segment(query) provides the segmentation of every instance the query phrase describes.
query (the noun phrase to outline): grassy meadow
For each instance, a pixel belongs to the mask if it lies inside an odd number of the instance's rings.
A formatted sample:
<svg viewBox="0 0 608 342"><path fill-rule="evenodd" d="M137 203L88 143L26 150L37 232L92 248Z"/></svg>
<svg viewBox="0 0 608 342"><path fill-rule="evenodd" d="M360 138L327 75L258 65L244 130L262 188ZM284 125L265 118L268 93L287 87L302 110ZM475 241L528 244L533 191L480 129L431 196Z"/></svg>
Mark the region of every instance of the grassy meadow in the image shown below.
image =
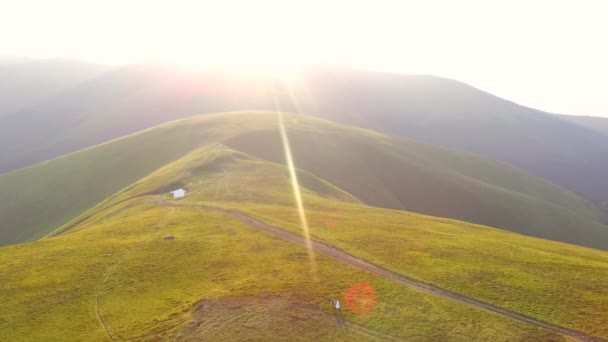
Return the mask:
<svg viewBox="0 0 608 342"><path fill-rule="evenodd" d="M339 248L401 274L429 283L551 323L599 337L608 337L608 313L605 309L608 302L608 253L591 249L528 237L492 228L411 213L370 207L360 204L356 198L305 172L299 172L299 178L311 187L302 187L303 198L313 238ZM159 199L170 200L168 183L176 187L185 186L190 192L186 199L177 202L184 204L206 204L239 210L261 219L269 224L302 234L288 173L284 166L265 162L221 146L210 146L198 150L144 178L56 232L70 235L109 222L128 219L129 209L143 198L149 198L149 205L158 205Z"/></svg>
<svg viewBox="0 0 608 342"><path fill-rule="evenodd" d="M275 238L250 228L226 215L197 209L158 207L156 196L145 196L117 205L112 213L98 222L92 222L71 233L28 244L0 248L0 280L3 296L0 306L0 339L15 341L109 341L105 331L115 340L165 341L212 340L320 340L359 341L382 340L431 340L455 341L486 340L505 341L537 339L562 341L560 336L478 309L406 288L320 255L316 259L319 272L313 276L305 248ZM344 325L338 322L329 302L330 297L342 299L348 287L362 283L370 284L376 292L376 304L368 314L357 315L344 308ZM163 240L166 235L173 235L175 240Z"/></svg>
<svg viewBox="0 0 608 342"><path fill-rule="evenodd" d="M528 237L513 233L458 221L431 217L412 213L368 207L347 198L337 200L303 188L304 201L313 237L401 274L446 288L459 293L549 322L598 336L608 337L608 266L608 253L592 249ZM249 213L270 224L298 233L302 232L286 170L279 165L264 163L253 169L246 166L252 161L233 160L230 165L222 165L222 169L230 169L230 174L217 178L212 177L197 190L195 181L194 191L184 202L217 205ZM279 193L285 196L263 197L263 193ZM146 179L154 183L161 174L154 174ZM225 154L235 153L224 149Z"/></svg>

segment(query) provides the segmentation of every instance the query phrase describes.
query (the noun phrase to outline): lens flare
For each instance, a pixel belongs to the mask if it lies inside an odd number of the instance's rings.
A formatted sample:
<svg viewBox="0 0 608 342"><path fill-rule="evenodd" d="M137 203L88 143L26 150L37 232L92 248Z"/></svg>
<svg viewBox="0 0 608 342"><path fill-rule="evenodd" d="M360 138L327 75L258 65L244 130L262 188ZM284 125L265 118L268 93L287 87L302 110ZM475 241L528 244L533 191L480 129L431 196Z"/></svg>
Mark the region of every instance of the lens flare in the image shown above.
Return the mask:
<svg viewBox="0 0 608 342"><path fill-rule="evenodd" d="M364 283L352 285L345 293L344 299L346 306L349 310L355 314L365 314L371 311L374 307L376 303L376 295L374 290L372 286L368 284Z"/></svg>
<svg viewBox="0 0 608 342"><path fill-rule="evenodd" d="M278 112L278 116L280 133L285 153L288 168L295 200L304 237L306 241L306 245L313 275L315 281L318 282L316 261L310 237L309 227L307 218L303 203L298 180L289 142L284 121L284 115L282 112Z"/></svg>

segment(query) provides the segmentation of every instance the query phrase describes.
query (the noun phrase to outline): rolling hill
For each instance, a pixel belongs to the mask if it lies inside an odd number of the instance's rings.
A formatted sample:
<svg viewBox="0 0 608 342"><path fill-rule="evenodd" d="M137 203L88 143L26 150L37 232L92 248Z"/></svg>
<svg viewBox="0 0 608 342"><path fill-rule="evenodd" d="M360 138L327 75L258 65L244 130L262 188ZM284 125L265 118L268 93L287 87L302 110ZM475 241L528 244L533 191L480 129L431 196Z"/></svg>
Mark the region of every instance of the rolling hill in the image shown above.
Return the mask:
<svg viewBox="0 0 608 342"><path fill-rule="evenodd" d="M524 234L604 249L608 248L608 229L601 222L604 213L594 204L575 194L517 169L470 154L446 150L432 146L300 115L286 115L286 124L296 165L301 170L325 179L365 203L374 206L406 210L467 221L507 229ZM116 192L166 164L174 161L200 146L219 143L266 160L283 163L282 143L278 133L278 114L270 112L238 112L203 116L176 121L24 169L0 176L1 216L0 244L8 244L35 240L71 220Z"/></svg>
<svg viewBox="0 0 608 342"><path fill-rule="evenodd" d="M296 76L285 79L272 77L240 79L228 72L205 70L196 72L152 64L135 64L112 69L89 81L61 91L41 101L31 99L32 104L0 117L0 173L22 168L163 123L198 114L240 110L278 110L317 116L345 124L357 126L442 146L471 152L516 166L568 189L598 201L608 201L608 180L603 174L608 165L608 137L595 131L544 112L521 106L456 81L425 75L404 75L330 67L302 68Z"/></svg>
<svg viewBox="0 0 608 342"><path fill-rule="evenodd" d="M467 223L363 205L349 193L307 172L297 173L314 246L328 246L326 251L315 250L311 260L308 250L284 236L302 236L288 169L283 166L213 143L203 145L143 176L40 241L0 248L0 285L5 298L0 303L0 339L64 341L140 340L174 341L217 340L323 340L354 341L386 340L499 341L528 340L572 341L608 338L607 293L608 257L606 252L538 239ZM190 192L184 200L171 200L167 190L184 185ZM342 319L334 313L328 299L338 297L344 304ZM277 235L259 227L261 221L273 226ZM446 298L434 290L442 289L459 297ZM395 279L405 279L432 291L401 283ZM383 268L381 274L369 270L362 263ZM348 256L360 261L351 265L338 256ZM508 315L479 307L478 303L484 303ZM309 120L309 127L319 130L317 120ZM291 133L295 118L288 118Z"/></svg>

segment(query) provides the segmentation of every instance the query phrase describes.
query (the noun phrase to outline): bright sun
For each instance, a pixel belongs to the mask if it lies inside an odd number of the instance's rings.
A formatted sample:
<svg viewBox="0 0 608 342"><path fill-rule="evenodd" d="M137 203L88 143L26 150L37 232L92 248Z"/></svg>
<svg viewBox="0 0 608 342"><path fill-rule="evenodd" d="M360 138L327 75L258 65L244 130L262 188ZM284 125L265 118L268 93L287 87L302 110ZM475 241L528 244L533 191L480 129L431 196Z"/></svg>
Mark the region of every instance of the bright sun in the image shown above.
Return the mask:
<svg viewBox="0 0 608 342"><path fill-rule="evenodd" d="M331 64L402 73L431 74L456 79L527 105L557 112L608 115L608 105L603 91L607 74L608 47L600 43L608 30L605 1L589 1L583 6L574 1L526 0L499 1L477 0L448 1L444 0L417 1L413 0L255 0L128 0L56 0L52 1L20 0L7 2L0 12L0 37L2 54L21 55L44 58L65 57L118 65L161 59L195 69L211 65L222 66L245 78L283 71L302 64ZM555 74L560 74L560 82L554 82Z"/></svg>
<svg viewBox="0 0 608 342"><path fill-rule="evenodd" d="M160 58L173 64L177 64L187 68L196 70L210 68L221 69L227 71L235 77L242 78L257 78L269 76L286 76L302 65L315 63L313 59L296 51L291 44L285 43L288 37L282 37L277 33L270 35L264 33L264 28L258 27L247 35L243 34L244 28L240 26L230 31L223 31L221 40L184 46L181 42L178 42L164 53Z"/></svg>
<svg viewBox="0 0 608 342"><path fill-rule="evenodd" d="M224 68L244 77L260 76L266 74L284 73L299 65L316 63L327 50L323 48L311 49L309 42L321 42L314 38L320 36L315 24L304 25L296 18L313 18L318 11L302 6L295 6L279 0L266 0L263 5L257 2L208 2L188 1L188 10L180 13L179 21L164 21L163 25L158 24L158 19L161 15L152 17L153 22L147 24L144 17L142 27L153 31L136 38L138 44L134 47L138 54L142 54L141 50L148 50L144 55L178 64L190 68L203 68L213 66ZM165 8L156 8L146 5L148 12L157 12L162 13ZM121 53L131 51L131 46L125 46Z"/></svg>

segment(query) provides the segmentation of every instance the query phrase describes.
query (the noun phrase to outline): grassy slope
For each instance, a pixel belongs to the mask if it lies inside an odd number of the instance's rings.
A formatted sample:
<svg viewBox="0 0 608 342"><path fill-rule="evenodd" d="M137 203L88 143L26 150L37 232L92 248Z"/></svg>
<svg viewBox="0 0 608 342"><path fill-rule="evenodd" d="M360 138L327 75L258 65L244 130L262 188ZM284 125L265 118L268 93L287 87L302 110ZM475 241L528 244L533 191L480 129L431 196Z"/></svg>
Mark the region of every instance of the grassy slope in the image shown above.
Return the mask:
<svg viewBox="0 0 608 342"><path fill-rule="evenodd" d="M101 213L106 214L112 211L114 207L133 199L147 195L162 195L162 199L171 199L168 193L172 190L183 187L188 190L188 196L195 196L212 186L219 195L221 185L226 178L238 177L247 187L234 193L233 201L263 203L274 205L281 203L293 203L293 194L267 181L275 179L285 179L288 173L284 167L268 163L239 152L229 149L222 145L213 144L197 148L182 158L161 168L150 175L141 179L105 200L93 208L85 212L48 235L55 236L76 229L81 229L82 222ZM298 170L298 176L300 183L304 187L303 194L351 203L361 203L358 199L331 184L304 171Z"/></svg>
<svg viewBox="0 0 608 342"><path fill-rule="evenodd" d="M455 218L515 230L529 234L605 248L607 229L595 221L601 215L598 209L577 195L510 167L471 155L444 150L382 135L369 131L350 128L303 116L287 116L287 122L297 164L300 168L324 178L369 204ZM223 141L248 153L274 161L282 162L282 146L276 132L276 113L233 113L198 117L168 124L8 174L0 176L0 215L3 219L0 229L0 244L30 241L42 236L140 178L202 145Z"/></svg>
<svg viewBox="0 0 608 342"><path fill-rule="evenodd" d="M413 211L436 216L448 217L507 229L526 234L606 249L605 241L608 236L608 230L604 224L599 223L603 214L597 207L577 195L508 166L465 153L455 153L424 145L372 134L368 131L343 130L337 126L330 130L306 129L291 130L290 139L297 166L318 175L355 195L366 203L376 206ZM230 146L261 158L277 162L283 162L283 152L276 132L268 130L243 134L226 142Z"/></svg>
<svg viewBox="0 0 608 342"><path fill-rule="evenodd" d="M552 323L608 339L608 288L604 284L608 283L608 253L590 249L528 237L491 228L410 213L369 207L357 203L355 199L328 185L320 195L307 189L303 191L311 232L314 238L336 246L399 273L447 288L453 291ZM161 169L108 200L105 204L83 215L87 220L70 231L75 231L111 220L114 215L128 215L110 205L151 193L167 184L183 184L191 191L184 203L206 203L245 211L271 224L301 233L286 170L280 166L266 163L227 149L210 147L196 151L179 161ZM109 210L100 210L105 207L113 208Z"/></svg>
<svg viewBox="0 0 608 342"><path fill-rule="evenodd" d="M125 339L188 341L193 340L312 340L367 341L386 335L412 340L470 341L561 340L560 336L467 306L411 290L321 256L317 256L319 282L314 281L305 249L256 231L225 215L196 209L159 207L157 195L134 196L156 190L161 185L194 182L188 186L196 196L222 189L222 183L236 177L247 186L222 190L224 194L245 202L252 191L255 197L249 200L285 205L292 203L287 173L283 167L261 162L236 152L201 149L174 164L162 169L107 201L108 210L90 210L94 215L66 234L32 243L0 248L0 281L3 299L0 303L0 339L16 341L34 340L61 341L76 340L99 341L107 339L96 315L98 311L113 338ZM342 298L346 289L357 283L368 283L376 290L377 302L372 311L364 315L357 315L344 309L349 329L339 329L329 305L329 298ZM347 194L311 176L307 176L321 196L311 190L303 191L307 202L355 204L356 200ZM170 234L175 236L175 241L166 241L161 238ZM231 170L227 176L222 176L224 167ZM335 201L333 197L344 198L347 202Z"/></svg>
<svg viewBox="0 0 608 342"><path fill-rule="evenodd" d="M463 223L426 217L413 214L376 209L371 210L357 206L336 207L329 205L311 208L308 212L312 234L322 241L328 241L353 254L362 256L393 271L460 293L546 321L586 332L593 335L608 337L608 316L605 309L608 304L608 255L604 252L527 237ZM289 213L275 207L258 205L252 205L245 209L240 205L225 203L227 207L244 210L272 224L288 228L295 233L301 231L295 209Z"/></svg>

